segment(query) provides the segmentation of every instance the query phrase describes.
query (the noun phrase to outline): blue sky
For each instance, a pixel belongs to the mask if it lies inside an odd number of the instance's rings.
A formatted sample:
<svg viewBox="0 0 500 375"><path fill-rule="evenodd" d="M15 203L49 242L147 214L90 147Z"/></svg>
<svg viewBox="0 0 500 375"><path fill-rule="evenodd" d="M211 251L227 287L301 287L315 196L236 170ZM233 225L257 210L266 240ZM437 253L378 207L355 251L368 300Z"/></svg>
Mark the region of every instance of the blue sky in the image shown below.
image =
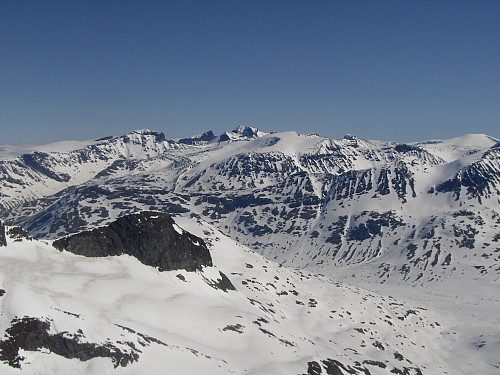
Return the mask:
<svg viewBox="0 0 500 375"><path fill-rule="evenodd" d="M208 130L218 133L245 124L266 131L295 130L300 133L316 133L336 139L348 133L368 139L394 140L400 142L453 137L467 133L484 133L500 138L500 1L101 1L2 1L0 8L0 144L43 143L69 139L88 139L111 135L121 135L134 129L148 128L164 132L167 138L189 136Z"/></svg>

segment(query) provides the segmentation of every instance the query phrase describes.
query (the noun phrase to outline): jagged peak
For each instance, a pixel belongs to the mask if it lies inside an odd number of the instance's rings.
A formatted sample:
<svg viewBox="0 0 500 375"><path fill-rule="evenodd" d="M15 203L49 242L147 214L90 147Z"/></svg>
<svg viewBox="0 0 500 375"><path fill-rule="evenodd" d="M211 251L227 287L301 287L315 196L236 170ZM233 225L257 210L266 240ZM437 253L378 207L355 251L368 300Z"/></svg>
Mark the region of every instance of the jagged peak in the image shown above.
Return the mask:
<svg viewBox="0 0 500 375"><path fill-rule="evenodd" d="M231 132L236 133L248 136L252 134L257 134L258 130L259 129L243 125L239 125Z"/></svg>
<svg viewBox="0 0 500 375"><path fill-rule="evenodd" d="M259 138L269 133L260 132L257 128L255 128L243 125L238 126L230 132L225 132L219 137L219 141L223 142L224 141L248 139L254 139Z"/></svg>
<svg viewBox="0 0 500 375"><path fill-rule="evenodd" d="M347 134L345 135L344 135L343 139L352 140L356 140L359 138L351 134Z"/></svg>
<svg viewBox="0 0 500 375"><path fill-rule="evenodd" d="M177 142L180 143L190 145L196 145L205 144L209 142L210 142L216 138L212 130L190 137L178 139Z"/></svg>
<svg viewBox="0 0 500 375"><path fill-rule="evenodd" d="M132 138L138 137L149 136L153 136L155 137L155 141L159 142L163 142L167 140L166 139L164 133L155 131L146 128L144 129L136 130L128 133L119 138L121 138L125 140Z"/></svg>

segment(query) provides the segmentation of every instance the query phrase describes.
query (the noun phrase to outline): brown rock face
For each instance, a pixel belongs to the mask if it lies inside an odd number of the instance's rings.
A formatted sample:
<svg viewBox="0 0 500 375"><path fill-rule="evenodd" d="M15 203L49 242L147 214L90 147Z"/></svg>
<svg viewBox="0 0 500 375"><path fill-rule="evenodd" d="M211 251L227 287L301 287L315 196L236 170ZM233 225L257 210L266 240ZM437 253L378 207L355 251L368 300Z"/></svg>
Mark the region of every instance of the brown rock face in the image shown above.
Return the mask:
<svg viewBox="0 0 500 375"><path fill-rule="evenodd" d="M146 265L156 267L161 271L184 269L188 271L200 270L204 266L212 266L212 261L210 253L206 245L202 239L184 231L181 235L174 227L174 221L168 214L153 212L141 212L143 213L129 215L118 219L107 226L65 237L54 241L53 246L60 251L66 250L75 254L91 257L101 257L127 254L133 256Z"/></svg>

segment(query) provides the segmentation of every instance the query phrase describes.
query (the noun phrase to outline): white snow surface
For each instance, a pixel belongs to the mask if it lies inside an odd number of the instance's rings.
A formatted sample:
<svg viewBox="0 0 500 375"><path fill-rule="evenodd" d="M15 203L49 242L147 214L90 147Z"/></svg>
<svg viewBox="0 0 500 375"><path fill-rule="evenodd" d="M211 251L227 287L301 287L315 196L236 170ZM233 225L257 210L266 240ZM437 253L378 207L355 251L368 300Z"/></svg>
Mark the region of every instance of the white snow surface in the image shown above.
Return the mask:
<svg viewBox="0 0 500 375"><path fill-rule="evenodd" d="M21 155L34 152L46 152L65 153L85 148L86 147L98 143L98 141L94 140L78 141L75 140L71 141L63 141L40 145L0 145L0 160L11 160Z"/></svg>
<svg viewBox="0 0 500 375"><path fill-rule="evenodd" d="M425 142L416 142L414 144L423 148L448 162L456 160L467 155L481 150L485 150L490 148L496 144L499 140L484 134L468 134L463 136L445 140L433 140Z"/></svg>
<svg viewBox="0 0 500 375"><path fill-rule="evenodd" d="M83 331L82 341L97 343L112 343L127 351L126 342L134 342L141 351L137 362L114 369L109 358L96 358L85 361L64 358L49 352L22 351L22 373L82 374L99 373L135 374L194 373L217 374L275 374L306 373L308 362L335 359L347 366L369 369L371 374L390 374L389 370L407 368L412 375L418 367L423 374L463 374L472 369L475 373L492 374L497 372L491 365L499 362L493 351L478 351L468 339L472 339L458 330L458 319L464 317L450 310L444 313L426 308L427 301L405 302L305 271L287 269L265 259L223 235L206 223L184 218L179 221L180 226L199 235L204 235L209 242L215 265L195 273L180 271L161 272L141 264L130 256L87 258L56 250L47 242L25 240L18 242L9 241L8 246L0 250L0 287L7 291L0 299L2 333L14 317L29 316L52 320L51 333ZM238 290L226 292L210 287L207 282L218 278L219 270L229 276ZM488 342L499 338L494 331L472 338ZM2 363L0 367L2 374L16 374L20 372ZM140 336L130 330L157 340L142 346ZM471 323L470 318L461 324ZM461 360L457 361L457 349ZM402 354L403 360L395 359Z"/></svg>

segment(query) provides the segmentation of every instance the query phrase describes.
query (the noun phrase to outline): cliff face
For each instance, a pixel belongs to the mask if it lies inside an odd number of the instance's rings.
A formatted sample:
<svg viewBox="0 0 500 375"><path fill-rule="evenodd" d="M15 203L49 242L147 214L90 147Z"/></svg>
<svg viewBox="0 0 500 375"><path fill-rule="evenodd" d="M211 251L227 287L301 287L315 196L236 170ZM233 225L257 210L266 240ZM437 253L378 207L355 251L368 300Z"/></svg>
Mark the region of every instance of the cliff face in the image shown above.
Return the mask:
<svg viewBox="0 0 500 375"><path fill-rule="evenodd" d="M133 256L146 265L156 267L161 271L184 269L188 271L200 270L202 266L212 266L212 261L210 253L202 239L180 229L169 215L163 213L144 212L130 215L118 219L107 226L65 237L55 241L52 246L61 251L66 250L75 254L91 257L101 257L126 254Z"/></svg>

